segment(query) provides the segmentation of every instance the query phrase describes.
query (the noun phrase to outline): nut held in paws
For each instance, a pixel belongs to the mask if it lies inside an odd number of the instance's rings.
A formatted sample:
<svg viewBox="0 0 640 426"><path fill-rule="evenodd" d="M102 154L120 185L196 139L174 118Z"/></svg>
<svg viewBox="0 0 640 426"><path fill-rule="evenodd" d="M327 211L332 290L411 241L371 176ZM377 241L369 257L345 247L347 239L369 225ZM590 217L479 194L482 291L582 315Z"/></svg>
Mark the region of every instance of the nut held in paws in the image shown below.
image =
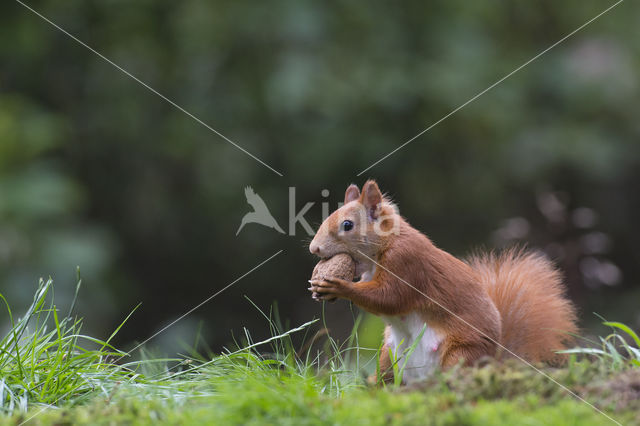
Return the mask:
<svg viewBox="0 0 640 426"><path fill-rule="evenodd" d="M348 281L354 281L356 265L351 256L345 253L339 253L328 259L319 261L314 270L312 276L312 280L322 280L326 278L336 278ZM315 293L311 296L315 299L317 299L317 294ZM335 302L335 298L330 300Z"/></svg>

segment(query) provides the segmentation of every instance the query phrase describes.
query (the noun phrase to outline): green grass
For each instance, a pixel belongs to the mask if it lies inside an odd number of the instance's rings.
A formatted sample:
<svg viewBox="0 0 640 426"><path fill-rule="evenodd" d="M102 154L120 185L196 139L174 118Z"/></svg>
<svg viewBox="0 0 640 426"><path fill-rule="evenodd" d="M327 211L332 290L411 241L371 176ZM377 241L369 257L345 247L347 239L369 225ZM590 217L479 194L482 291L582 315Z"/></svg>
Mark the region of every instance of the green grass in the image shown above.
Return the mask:
<svg viewBox="0 0 640 426"><path fill-rule="evenodd" d="M0 398L3 414L0 418L2 424L215 424L429 424L438 425L531 424L613 424L610 420L530 368L515 361L486 363L477 367L460 367L439 373L420 385L379 387L367 385L366 372L375 371L375 351L359 346L357 319L350 338L341 345L322 331L307 339L308 345L296 350L291 336L309 332L317 325L313 321L285 331L275 315L262 313L270 327L273 338L255 343L247 331L239 348L204 359L198 356L175 359L144 358L139 361L128 361L128 355L110 346L114 333L105 341L81 335L81 320L73 316L73 308L63 318L51 299L51 281L41 283L32 305L21 318L15 320L6 302L11 328L0 344ZM545 372L623 424L640 422L640 369L634 365L637 358L633 331L618 323L610 323L614 330L629 335L631 341L608 336L601 340L603 351L575 350L566 368L545 368Z"/></svg>
<svg viewBox="0 0 640 426"><path fill-rule="evenodd" d="M563 351L561 353L588 355L596 358L600 361L606 363L613 370L620 370L626 368L630 364L636 367L640 367L640 338L631 328L624 324L619 322L604 321L603 324L611 328L612 332L605 337L599 337L599 342L587 341L592 344L590 347L580 347ZM633 344L637 345L634 348Z"/></svg>
<svg viewBox="0 0 640 426"><path fill-rule="evenodd" d="M81 320L72 317L73 304L66 317L60 319L58 310L52 302L47 303L48 296L52 289L52 280L46 282L41 281L32 303L25 315L16 320L5 297L0 293L0 297L5 303L11 327L9 332L0 342L0 409L5 413L28 410L34 403L56 405L68 403L79 403L94 390L104 387L105 383L117 380L123 375L123 370L106 361L110 358L126 355L112 347L109 343L81 334ZM96 349L85 349L89 342Z"/></svg>

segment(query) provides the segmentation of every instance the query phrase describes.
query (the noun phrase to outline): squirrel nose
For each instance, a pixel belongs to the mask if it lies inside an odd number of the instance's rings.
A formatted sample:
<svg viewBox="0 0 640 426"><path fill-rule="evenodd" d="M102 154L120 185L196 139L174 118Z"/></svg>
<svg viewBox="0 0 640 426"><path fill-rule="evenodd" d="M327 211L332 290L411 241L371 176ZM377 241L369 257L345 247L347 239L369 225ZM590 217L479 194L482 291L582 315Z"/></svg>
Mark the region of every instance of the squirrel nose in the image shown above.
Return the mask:
<svg viewBox="0 0 640 426"><path fill-rule="evenodd" d="M321 250L320 245L312 241L309 247L310 252L315 255L320 255Z"/></svg>

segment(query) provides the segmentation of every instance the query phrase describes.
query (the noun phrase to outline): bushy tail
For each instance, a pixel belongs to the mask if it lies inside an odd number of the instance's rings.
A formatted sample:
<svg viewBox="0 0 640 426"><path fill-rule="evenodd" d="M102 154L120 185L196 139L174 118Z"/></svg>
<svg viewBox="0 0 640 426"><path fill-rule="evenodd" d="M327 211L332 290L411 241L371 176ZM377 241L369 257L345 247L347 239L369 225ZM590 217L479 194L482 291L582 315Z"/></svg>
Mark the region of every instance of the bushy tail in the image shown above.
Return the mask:
<svg viewBox="0 0 640 426"><path fill-rule="evenodd" d="M532 362L544 361L556 364L564 362L564 357L554 352L563 349L572 339L570 334L577 332L575 308L565 296L560 272L543 255L514 249L498 255L490 254L475 256L469 260L470 265L475 269L501 315L502 321L502 344L516 354Z"/></svg>

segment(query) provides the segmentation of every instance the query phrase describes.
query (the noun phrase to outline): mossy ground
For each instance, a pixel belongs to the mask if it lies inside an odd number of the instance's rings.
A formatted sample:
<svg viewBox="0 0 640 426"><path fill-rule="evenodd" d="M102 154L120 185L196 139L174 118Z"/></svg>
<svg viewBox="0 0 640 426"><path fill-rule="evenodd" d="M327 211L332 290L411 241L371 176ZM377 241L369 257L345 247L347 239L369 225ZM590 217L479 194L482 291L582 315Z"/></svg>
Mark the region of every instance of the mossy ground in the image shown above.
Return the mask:
<svg viewBox="0 0 640 426"><path fill-rule="evenodd" d="M113 388L108 395L99 395L78 406L46 409L31 419L40 409L4 418L2 424L17 424L27 420L29 424L272 424L276 425L335 424L384 425L388 424L453 425L600 425L615 423L588 405L572 396L548 379L526 366L515 361L503 363L490 362L477 368L460 368L438 375L419 385L381 388L362 385L350 387L334 395L327 394L327 376L291 374L281 369L250 368L225 372L202 372L191 384L185 381L156 383L152 386L127 384ZM548 374L622 424L640 424L640 370L634 369L613 373L584 360L560 369L544 369Z"/></svg>
<svg viewBox="0 0 640 426"><path fill-rule="evenodd" d="M6 304L12 327L0 343L0 411L0 425L93 424L251 424L296 425L315 424L376 425L399 424L434 425L541 425L640 424L640 337L622 323L608 323L614 330L609 336L600 338L601 347L574 348L567 364L561 368L528 365L516 360L484 360L472 367L454 367L418 384L377 386L368 384L366 375L375 369L376 349L365 347L359 332L360 316L356 320L349 339L339 345L323 328L299 350L295 350L291 335L308 331L317 320L284 331L283 327L262 312L271 327L272 338L254 343L247 330L246 339L235 351L217 355L167 360L149 356L137 361L128 361L128 354L111 347L109 342L121 326L105 342L81 334L81 321L72 315L73 306L62 320L49 296L51 280L42 283L24 317L16 319ZM616 331L623 331L634 342L633 346Z"/></svg>

